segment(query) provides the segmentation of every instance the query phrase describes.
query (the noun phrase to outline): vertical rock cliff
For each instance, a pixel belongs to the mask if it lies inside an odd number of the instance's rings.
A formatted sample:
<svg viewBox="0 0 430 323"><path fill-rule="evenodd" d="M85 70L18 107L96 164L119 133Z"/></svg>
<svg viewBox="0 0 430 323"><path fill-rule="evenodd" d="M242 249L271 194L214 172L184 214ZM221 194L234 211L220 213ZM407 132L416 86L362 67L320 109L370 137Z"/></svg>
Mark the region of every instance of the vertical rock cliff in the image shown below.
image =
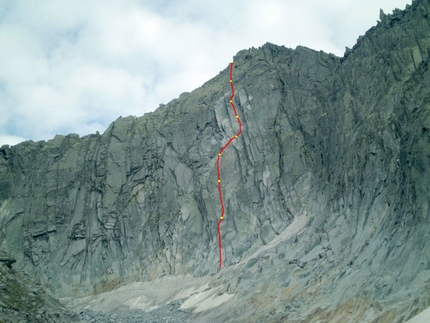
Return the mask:
<svg viewBox="0 0 430 323"><path fill-rule="evenodd" d="M243 133L223 155L222 168L226 214L223 224L224 270L216 275L218 252L216 225L219 214L215 163L218 150L238 129L229 107L228 68L199 88L142 117L118 118L103 134L58 136L47 142L28 142L0 148L0 246L13 254L20 266L61 297L97 294L132 281L150 281L163 275L191 274L195 276L212 275L213 283L233 298L221 309L195 314L200 321L281 322L403 322L430 304L429 191L430 159L430 0L416 0L404 10L397 10L388 16L381 12L379 24L371 29L342 58L303 47L294 50L270 44L239 52L234 59L235 103L244 126Z"/></svg>

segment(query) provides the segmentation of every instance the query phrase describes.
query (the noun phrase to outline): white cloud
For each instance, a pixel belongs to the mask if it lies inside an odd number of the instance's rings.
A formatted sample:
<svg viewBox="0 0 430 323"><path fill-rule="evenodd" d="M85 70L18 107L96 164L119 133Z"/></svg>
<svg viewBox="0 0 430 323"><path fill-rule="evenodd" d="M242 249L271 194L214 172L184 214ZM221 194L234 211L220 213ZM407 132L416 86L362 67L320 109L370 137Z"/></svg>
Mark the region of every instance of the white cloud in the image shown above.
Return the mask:
<svg viewBox="0 0 430 323"><path fill-rule="evenodd" d="M48 0L33 2L22 0L0 0L0 106L0 138L15 144L17 139L49 140L57 133L66 134L72 132L82 135L97 131L103 132L109 124L120 115L141 115L158 107L159 103L166 103L183 92L195 89L227 66L233 56L240 50L270 42L294 48L301 45L342 55L345 46L353 46L357 37L376 23L381 6L387 13L396 7L405 8L405 0L237 0L233 1L169 0L160 1L138 0L123 1L101 0L78 1Z"/></svg>
<svg viewBox="0 0 430 323"><path fill-rule="evenodd" d="M5 135L1 135L0 133L0 147L4 145L14 145L26 140L25 138L17 136Z"/></svg>

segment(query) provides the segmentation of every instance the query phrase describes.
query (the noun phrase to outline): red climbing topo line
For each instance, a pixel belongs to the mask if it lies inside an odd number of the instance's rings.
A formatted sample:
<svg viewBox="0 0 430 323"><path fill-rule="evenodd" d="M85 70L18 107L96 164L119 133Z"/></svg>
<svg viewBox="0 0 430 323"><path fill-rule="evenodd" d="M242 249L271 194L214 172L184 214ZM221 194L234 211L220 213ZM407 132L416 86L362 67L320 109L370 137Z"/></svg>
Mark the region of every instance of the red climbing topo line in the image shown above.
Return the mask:
<svg viewBox="0 0 430 323"><path fill-rule="evenodd" d="M218 269L222 267L222 247L221 228L221 224L224 218L225 213L225 209L222 196L221 181L221 175L220 166L221 156L225 149L231 144L233 140L237 139L242 132L242 124L239 117L235 106L233 102L234 94L234 86L232 78L233 66L234 62L230 62L230 76L231 96L229 101L232 108L233 108L234 114L239 125L239 131L232 137L228 141L222 148L218 153L216 165L218 177L218 184L219 198L221 206L221 214L220 218L218 222L218 233L219 255L220 260Z"/></svg>

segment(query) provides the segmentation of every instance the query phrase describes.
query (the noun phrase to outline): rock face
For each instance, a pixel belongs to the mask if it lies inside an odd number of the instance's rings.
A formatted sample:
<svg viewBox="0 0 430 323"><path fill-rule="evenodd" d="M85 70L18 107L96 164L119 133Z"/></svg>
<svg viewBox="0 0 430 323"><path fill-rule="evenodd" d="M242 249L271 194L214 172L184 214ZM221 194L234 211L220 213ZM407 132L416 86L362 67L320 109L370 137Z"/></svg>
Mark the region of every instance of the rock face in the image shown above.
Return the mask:
<svg viewBox="0 0 430 323"><path fill-rule="evenodd" d="M8 254L0 250L0 322L5 323L62 323L75 322L78 320L78 316L74 314L48 294L27 275L13 268L14 259Z"/></svg>
<svg viewBox="0 0 430 323"><path fill-rule="evenodd" d="M6 252L2 250L0 250L0 262L7 266L7 267L11 268L12 264L16 262L16 258L15 260L11 255Z"/></svg>
<svg viewBox="0 0 430 323"><path fill-rule="evenodd" d="M60 297L96 294L132 281L150 281L163 275L191 274L195 276L214 275L211 282L232 297L223 307L194 314L199 321L276 322L404 322L430 304L429 192L430 160L430 0L416 0L404 10L388 15L381 12L379 25L370 29L342 58L303 47L294 50L270 44L239 52L235 58L234 76L236 105L244 126L243 133L224 154L221 167L227 215L223 223L224 269L217 275L218 253L216 225L220 213L215 170L216 155L227 139L238 130L228 102L230 94L227 68L200 88L142 117L119 118L103 133L80 138L76 135L58 136L47 142L25 142L12 147L4 146L0 149L0 245L10 250L19 265Z"/></svg>

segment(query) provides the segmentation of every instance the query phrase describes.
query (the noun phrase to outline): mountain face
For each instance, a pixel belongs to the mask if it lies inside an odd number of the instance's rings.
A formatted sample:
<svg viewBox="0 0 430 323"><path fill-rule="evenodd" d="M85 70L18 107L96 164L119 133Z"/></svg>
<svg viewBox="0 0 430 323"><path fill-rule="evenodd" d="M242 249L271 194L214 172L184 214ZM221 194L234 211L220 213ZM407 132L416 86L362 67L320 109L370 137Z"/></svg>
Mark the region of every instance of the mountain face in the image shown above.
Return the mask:
<svg viewBox="0 0 430 323"><path fill-rule="evenodd" d="M215 163L219 150L238 128L229 104L230 92L228 68L199 88L141 117L118 118L103 134L58 136L46 142L28 142L0 148L0 247L12 253L18 265L59 297L73 297L95 295L132 282L152 282L163 276L206 278L208 287L218 291L214 298L223 306L194 312L194 320L204 322L404 322L430 305L429 197L430 193L430 0L416 0L404 10L396 10L390 15L381 14L378 25L370 29L342 58L303 47L294 50L269 44L240 52L234 58L235 103L243 125L243 133L222 155L221 172L226 215L222 224L223 267L218 273L217 223L220 213Z"/></svg>

